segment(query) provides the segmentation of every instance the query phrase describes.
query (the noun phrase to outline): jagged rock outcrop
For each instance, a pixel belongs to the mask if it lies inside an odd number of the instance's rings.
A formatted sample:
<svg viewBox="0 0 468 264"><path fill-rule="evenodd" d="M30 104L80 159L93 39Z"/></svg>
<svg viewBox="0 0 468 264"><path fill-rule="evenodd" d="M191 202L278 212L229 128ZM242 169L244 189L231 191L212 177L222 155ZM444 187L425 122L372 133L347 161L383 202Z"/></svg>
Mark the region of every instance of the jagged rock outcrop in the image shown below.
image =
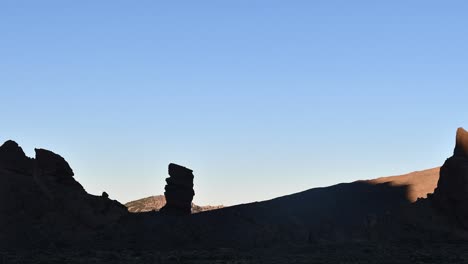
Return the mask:
<svg viewBox="0 0 468 264"><path fill-rule="evenodd" d="M462 128L457 129L456 144L453 156L447 159L440 170L440 177L432 199L436 207L446 213L450 217L455 218L459 224L468 229L468 132Z"/></svg>
<svg viewBox="0 0 468 264"><path fill-rule="evenodd" d="M192 201L193 197L195 194L193 188L193 171L189 169L179 165L171 163L168 168L169 178L166 178L167 185L165 187L165 191L166 205L160 210L162 213L179 214L183 215L191 213Z"/></svg>
<svg viewBox="0 0 468 264"><path fill-rule="evenodd" d="M59 206L66 209L68 212L85 224L92 227L96 227L116 220L126 212L126 207L117 202L111 200L104 195L99 196L89 195L80 184L73 178L74 174L72 169L63 157L50 151L42 149L35 149L36 153L34 173L34 179L44 193Z"/></svg>
<svg viewBox="0 0 468 264"><path fill-rule="evenodd" d="M62 198L61 196L76 192L85 193L84 188L73 178L74 174L72 169L63 157L48 150L42 149L35 149L36 155L34 166L34 178L36 182L42 190L49 198L58 200Z"/></svg>
<svg viewBox="0 0 468 264"><path fill-rule="evenodd" d="M60 239L70 241L86 234L94 234L98 228L114 223L128 213L126 207L116 201L110 200L107 195L97 196L88 194L82 186L75 180L73 171L64 158L50 151L43 149L35 149L36 155L34 159L28 158L20 147L13 141L8 141L0 147L0 246L14 246L15 240L18 245L30 244L35 246L40 245L45 241L56 241Z"/></svg>

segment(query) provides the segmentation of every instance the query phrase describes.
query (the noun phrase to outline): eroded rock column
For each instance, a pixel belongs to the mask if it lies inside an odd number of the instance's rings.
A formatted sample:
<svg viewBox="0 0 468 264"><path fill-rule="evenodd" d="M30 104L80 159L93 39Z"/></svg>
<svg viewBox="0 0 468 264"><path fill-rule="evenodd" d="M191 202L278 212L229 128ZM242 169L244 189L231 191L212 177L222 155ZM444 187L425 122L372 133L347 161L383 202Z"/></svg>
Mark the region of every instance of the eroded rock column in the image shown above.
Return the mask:
<svg viewBox="0 0 468 264"><path fill-rule="evenodd" d="M191 209L193 197L195 193L193 189L193 171L189 169L179 165L171 163L168 168L169 178L166 178L167 185L165 187L165 192L166 204L163 208L159 211L163 213L185 215L191 213Z"/></svg>

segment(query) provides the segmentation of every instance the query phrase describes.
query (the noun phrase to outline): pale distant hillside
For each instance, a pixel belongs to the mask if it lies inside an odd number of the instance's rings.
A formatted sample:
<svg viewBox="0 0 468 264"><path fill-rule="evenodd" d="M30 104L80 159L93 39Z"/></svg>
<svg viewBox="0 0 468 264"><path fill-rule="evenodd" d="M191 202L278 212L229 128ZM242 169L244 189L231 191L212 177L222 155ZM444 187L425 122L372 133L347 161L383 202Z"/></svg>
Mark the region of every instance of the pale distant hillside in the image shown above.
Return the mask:
<svg viewBox="0 0 468 264"><path fill-rule="evenodd" d="M159 211L166 203L164 195L158 195L156 196L152 196L133 201L126 203L125 205L128 209L129 212L137 213L140 212ZM192 203L192 213L196 213L213 210L219 209L224 207L222 205L212 206L202 206L196 205Z"/></svg>

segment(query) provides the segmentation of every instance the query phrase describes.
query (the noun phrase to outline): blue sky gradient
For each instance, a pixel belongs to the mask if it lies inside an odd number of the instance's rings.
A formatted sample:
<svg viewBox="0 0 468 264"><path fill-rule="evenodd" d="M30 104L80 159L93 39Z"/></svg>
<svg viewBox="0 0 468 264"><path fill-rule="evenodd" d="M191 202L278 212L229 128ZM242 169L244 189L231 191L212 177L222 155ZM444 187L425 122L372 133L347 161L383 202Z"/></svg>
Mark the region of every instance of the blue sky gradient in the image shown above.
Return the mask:
<svg viewBox="0 0 468 264"><path fill-rule="evenodd" d="M14 139L31 155L35 146L50 149L66 158L74 170L77 178L89 192L96 194L106 191L121 202L163 193L168 163L175 162L193 169L195 174L195 202L199 204L234 204L267 199L318 186L403 173L441 165L452 152L456 127L468 125L468 1L260 1L0 1L0 140Z"/></svg>

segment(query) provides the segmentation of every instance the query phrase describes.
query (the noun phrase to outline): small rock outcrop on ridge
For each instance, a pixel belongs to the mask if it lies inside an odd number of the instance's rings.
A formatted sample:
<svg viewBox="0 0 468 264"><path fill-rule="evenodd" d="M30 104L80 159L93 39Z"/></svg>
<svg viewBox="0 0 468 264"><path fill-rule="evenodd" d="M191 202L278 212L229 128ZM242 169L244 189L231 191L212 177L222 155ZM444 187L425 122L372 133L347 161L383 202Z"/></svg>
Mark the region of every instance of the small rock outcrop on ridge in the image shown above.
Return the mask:
<svg viewBox="0 0 468 264"><path fill-rule="evenodd" d="M455 218L459 224L468 229L468 132L462 128L457 129L456 144L453 156L447 159L440 170L440 177L433 196L433 200L436 207L445 212L449 216Z"/></svg>
<svg viewBox="0 0 468 264"><path fill-rule="evenodd" d="M193 188L193 181L194 177L192 171L192 170L176 164L171 163L168 168L169 178L166 178L167 185L165 187L165 191L166 205L159 211L163 213L178 214L182 215L191 213L192 203L193 196L195 195Z"/></svg>

